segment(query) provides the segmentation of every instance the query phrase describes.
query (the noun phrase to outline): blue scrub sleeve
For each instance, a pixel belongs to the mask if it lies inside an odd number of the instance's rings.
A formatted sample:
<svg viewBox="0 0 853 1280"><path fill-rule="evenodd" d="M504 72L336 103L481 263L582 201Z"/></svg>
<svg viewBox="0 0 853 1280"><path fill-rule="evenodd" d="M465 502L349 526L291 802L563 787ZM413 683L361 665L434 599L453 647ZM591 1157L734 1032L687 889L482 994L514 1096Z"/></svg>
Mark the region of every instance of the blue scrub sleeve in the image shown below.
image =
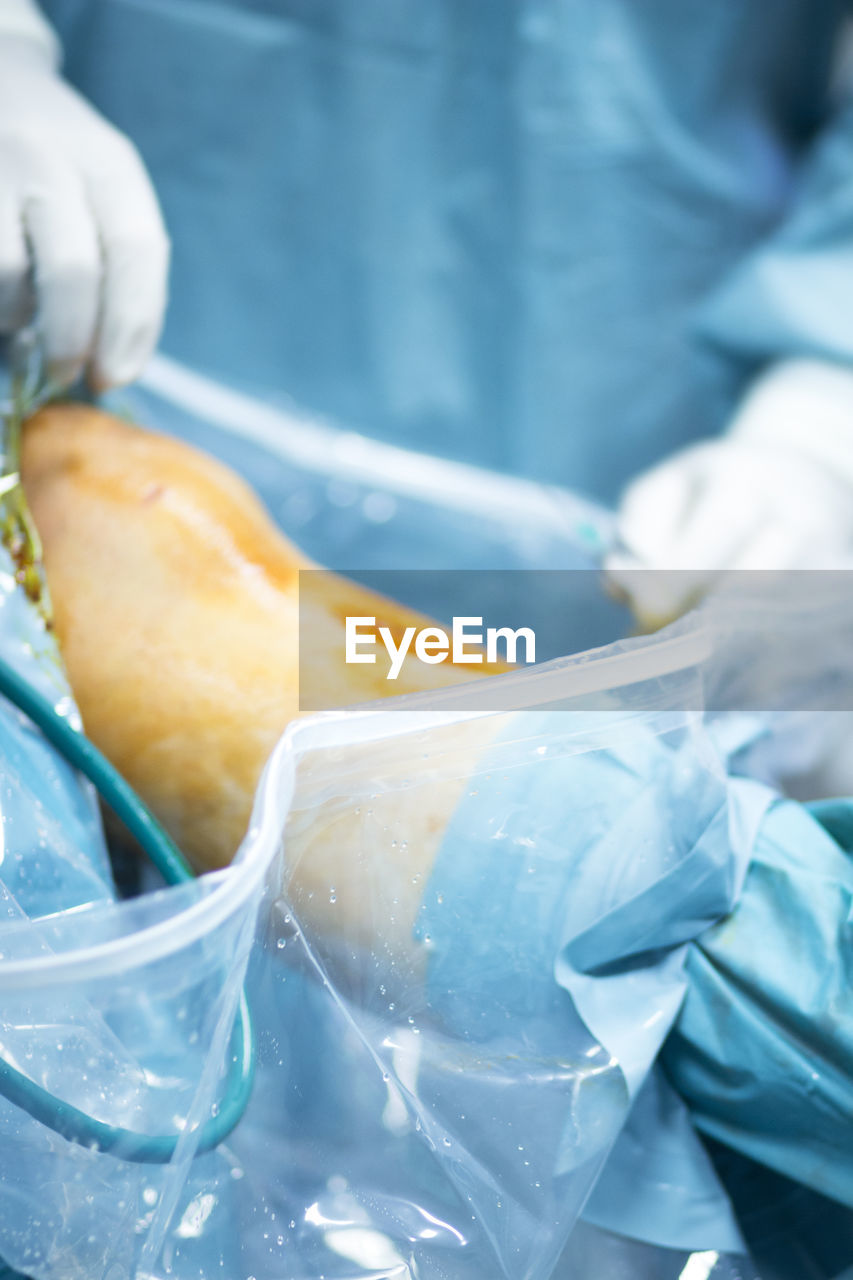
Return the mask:
<svg viewBox="0 0 853 1280"><path fill-rule="evenodd" d="M699 315L701 334L746 360L758 362L805 356L853 364L853 309L849 306L853 290L853 100L843 103L806 153L793 180L795 186L784 218L724 278Z"/></svg>

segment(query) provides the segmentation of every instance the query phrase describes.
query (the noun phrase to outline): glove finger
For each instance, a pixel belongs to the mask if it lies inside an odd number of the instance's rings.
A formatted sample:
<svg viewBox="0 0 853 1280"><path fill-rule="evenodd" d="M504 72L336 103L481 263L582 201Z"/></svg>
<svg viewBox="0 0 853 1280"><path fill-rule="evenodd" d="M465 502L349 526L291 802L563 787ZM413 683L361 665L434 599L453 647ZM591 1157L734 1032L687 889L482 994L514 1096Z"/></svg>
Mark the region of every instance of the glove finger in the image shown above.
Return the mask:
<svg viewBox="0 0 853 1280"><path fill-rule="evenodd" d="M130 143L118 136L110 144L111 163L87 174L88 195L99 229L104 260L102 306L90 370L92 384L99 390L132 381L139 373L155 347L161 331L166 302L169 258L169 244L155 195L140 159Z"/></svg>
<svg viewBox="0 0 853 1280"><path fill-rule="evenodd" d="M700 446L664 463L636 480L625 491L618 514L618 534L625 548L642 562L653 567L665 566L681 525L695 499L696 490L701 481L707 448Z"/></svg>
<svg viewBox="0 0 853 1280"><path fill-rule="evenodd" d="M61 385L67 385L75 379L92 350L98 311L98 295L101 265L96 229L82 184L72 168L63 169L52 160L43 170L40 181L34 184L24 200L24 222L34 262L35 288L49 374Z"/></svg>
<svg viewBox="0 0 853 1280"><path fill-rule="evenodd" d="M0 333L11 333L26 324L32 314L34 303L30 264L20 206L17 200L7 199L0 202Z"/></svg>

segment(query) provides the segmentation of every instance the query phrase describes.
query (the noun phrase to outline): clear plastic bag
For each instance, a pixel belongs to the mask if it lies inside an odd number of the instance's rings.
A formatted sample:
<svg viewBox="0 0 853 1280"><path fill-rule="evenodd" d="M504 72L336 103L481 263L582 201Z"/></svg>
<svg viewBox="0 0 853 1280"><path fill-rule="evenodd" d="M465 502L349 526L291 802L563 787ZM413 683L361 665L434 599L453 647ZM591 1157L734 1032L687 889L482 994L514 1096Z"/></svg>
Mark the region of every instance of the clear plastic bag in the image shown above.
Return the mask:
<svg viewBox="0 0 853 1280"><path fill-rule="evenodd" d="M222 1057L240 1042L231 1031L260 891L258 876L231 900L219 899L211 912L216 877L119 903L94 790L23 712L4 698L0 700L0 1161L0 1253L5 1263L28 1273L79 1277L129 1274L128 1242L164 1214L169 1195L177 1194L203 1125L216 1110ZM18 678L75 731L81 723L51 630L49 601L38 583L37 553L19 503L14 435L17 408L29 393L16 382L3 401L3 486L0 498L0 649L6 690ZM169 1164L160 1163L162 1146L175 1150Z"/></svg>
<svg viewBox="0 0 853 1280"><path fill-rule="evenodd" d="M64 1138L7 1097L1 1098L0 1252L7 1263L33 1276L118 1277L142 1274L191 1163L200 1127L215 1110L251 938L262 876L247 866L239 890L232 892L214 877L124 903L102 903L35 922L5 912L0 931L3 995L0 1029L1 1057L58 1099L105 1124L134 1133L180 1135L173 1159L167 1165L124 1160L119 1153L95 1150Z"/></svg>
<svg viewBox="0 0 853 1280"><path fill-rule="evenodd" d="M8 1011L4 1053L36 1053L45 1086L113 1123L156 1130L177 1114L187 1126L187 1146L168 1167L152 1169L74 1147L3 1104L6 1154L18 1151L14 1195L0 1196L3 1255L38 1277L154 1274L318 1277L549 1275L629 1109L632 1092L657 1050L661 1033L646 1026L651 1007L663 1029L680 998L680 974L637 997L633 1029L620 1020L633 1060L621 1063L578 1016L579 999L553 978L553 954L688 865L727 805L725 777L699 718L666 708L667 677L649 687L649 710L637 710L638 687L629 685L631 706L600 713L564 709L535 716L466 717L383 711L304 722L287 735L267 769L253 829L235 866L199 884L23 928L11 921L0 937ZM222 1148L191 1163L192 1127L216 1097L236 996L254 931L248 986L258 1041L257 1086L244 1120ZM470 840L492 840L501 828L514 884L488 896L491 916L466 932L466 886L455 885L446 827L462 813ZM583 872L625 821L649 834L648 857L615 863L609 881ZM558 812L536 814L516 783L551 793L556 769L576 824L568 842ZM685 915L687 935L699 928L702 908L719 913L703 892ZM721 865L718 889L725 899L731 871ZM45 1229L33 1230L35 1188ZM487 809L476 804L479 787L493 791ZM9 1229L13 1201L23 1238ZM557 672L561 701L567 696L565 672ZM537 953L520 944L541 937Z"/></svg>

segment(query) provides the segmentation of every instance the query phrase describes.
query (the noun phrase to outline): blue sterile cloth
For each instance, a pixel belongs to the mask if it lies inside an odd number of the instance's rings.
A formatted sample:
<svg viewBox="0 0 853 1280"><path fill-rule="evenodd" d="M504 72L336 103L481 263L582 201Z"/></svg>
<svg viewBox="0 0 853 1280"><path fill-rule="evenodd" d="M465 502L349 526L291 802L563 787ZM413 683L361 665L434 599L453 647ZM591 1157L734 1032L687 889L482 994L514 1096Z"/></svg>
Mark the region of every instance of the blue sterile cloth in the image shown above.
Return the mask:
<svg viewBox="0 0 853 1280"><path fill-rule="evenodd" d="M760 828L741 899L732 915L705 932L690 949L687 964L688 989L685 1003L660 1059L670 1081L688 1103L696 1126L728 1147L853 1208L853 1159L851 1155L851 1116L853 1112L853 852L853 801L822 802L806 808L787 800L773 804Z"/></svg>
<svg viewBox="0 0 853 1280"><path fill-rule="evenodd" d="M437 1018L486 1041L497 1032L496 1010L538 1011L553 1038L577 1016L622 1068L633 1104L584 1213L595 1225L666 1247L743 1253L745 1246L726 1193L693 1126L829 1195L853 1204L853 1177L846 1157L853 1092L848 1029L853 1025L845 935L853 871L837 842L805 808L776 801L769 787L709 769L690 736L678 741L646 731L615 747L570 754L553 749L479 783L454 814L425 897L419 931L431 938L430 991ZM546 740L548 727L528 721Z"/></svg>
<svg viewBox="0 0 853 1280"><path fill-rule="evenodd" d="M731 0L687 7L672 0L357 0L42 0L64 43L66 72L139 147L158 190L173 245L173 275L164 351L231 384L287 394L311 410L384 439L559 482L610 501L627 479L679 446L722 429L753 364L797 353L853 361L850 153L853 119L849 105L829 92L846 7L840 0Z"/></svg>

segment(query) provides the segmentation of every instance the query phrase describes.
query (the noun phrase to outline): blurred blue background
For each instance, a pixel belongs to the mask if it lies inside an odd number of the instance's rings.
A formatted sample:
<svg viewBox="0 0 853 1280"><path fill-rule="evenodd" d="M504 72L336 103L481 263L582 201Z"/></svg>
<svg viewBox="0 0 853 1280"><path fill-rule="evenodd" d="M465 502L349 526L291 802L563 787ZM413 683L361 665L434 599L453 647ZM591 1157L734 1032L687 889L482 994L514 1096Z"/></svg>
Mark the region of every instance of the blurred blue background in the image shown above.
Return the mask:
<svg viewBox="0 0 853 1280"><path fill-rule="evenodd" d="M192 366L270 398L290 397L309 410L385 440L548 480L612 502L626 480L681 444L722 429L745 378L763 361L796 351L853 360L853 296L851 119L831 87L844 10L840 0L506 0L44 0L65 45L67 74L140 148L156 183L174 243L173 290L163 349Z"/></svg>

